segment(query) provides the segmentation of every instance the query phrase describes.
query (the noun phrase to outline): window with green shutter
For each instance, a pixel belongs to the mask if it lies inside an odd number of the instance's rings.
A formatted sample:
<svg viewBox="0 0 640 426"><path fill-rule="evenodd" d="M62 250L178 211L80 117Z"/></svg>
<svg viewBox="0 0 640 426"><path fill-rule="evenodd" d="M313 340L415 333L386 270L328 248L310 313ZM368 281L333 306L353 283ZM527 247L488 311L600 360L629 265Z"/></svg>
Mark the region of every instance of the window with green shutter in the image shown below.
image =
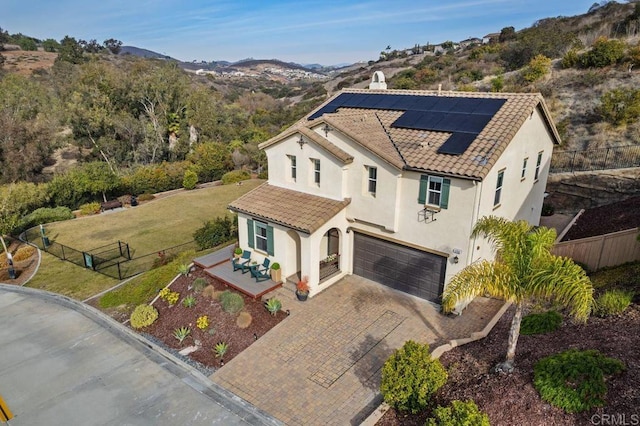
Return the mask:
<svg viewBox="0 0 640 426"><path fill-rule="evenodd" d="M421 175L420 180L418 203L423 205L427 204L439 207L443 209L447 209L450 189L450 179L436 176Z"/></svg>
<svg viewBox="0 0 640 426"><path fill-rule="evenodd" d="M266 223L256 220L251 220L247 220L248 228L248 241L249 247L268 253L268 255L273 256L274 254L274 231L272 226L270 226Z"/></svg>

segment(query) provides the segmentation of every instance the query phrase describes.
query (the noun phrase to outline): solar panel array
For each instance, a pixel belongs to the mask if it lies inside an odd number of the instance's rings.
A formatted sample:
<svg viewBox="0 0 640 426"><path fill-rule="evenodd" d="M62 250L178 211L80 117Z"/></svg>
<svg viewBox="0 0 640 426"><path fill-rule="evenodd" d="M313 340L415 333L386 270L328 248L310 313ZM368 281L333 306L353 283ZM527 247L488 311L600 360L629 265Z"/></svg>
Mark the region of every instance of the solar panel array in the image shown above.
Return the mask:
<svg viewBox="0 0 640 426"><path fill-rule="evenodd" d="M341 107L354 108L405 111L390 127L432 131L448 132L452 134L438 150L438 153L458 155L463 153L499 110L506 101L505 99L469 98L438 96L423 96L390 94L342 93L308 118L312 120L321 116L326 113L332 113Z"/></svg>

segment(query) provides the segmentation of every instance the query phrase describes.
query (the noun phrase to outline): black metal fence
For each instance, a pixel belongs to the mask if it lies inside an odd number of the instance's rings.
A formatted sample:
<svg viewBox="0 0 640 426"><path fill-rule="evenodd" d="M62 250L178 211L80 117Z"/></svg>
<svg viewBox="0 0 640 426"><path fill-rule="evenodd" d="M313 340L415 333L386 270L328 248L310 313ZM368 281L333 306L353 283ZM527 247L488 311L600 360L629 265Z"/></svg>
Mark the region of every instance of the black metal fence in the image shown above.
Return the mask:
<svg viewBox="0 0 640 426"><path fill-rule="evenodd" d="M129 244L119 241L87 251L82 251L66 245L51 241L39 227L34 227L24 232L22 236L24 240L53 255L62 260L68 261L81 267L93 270L107 276L121 280L149 270L155 267L165 264L180 253L193 249L197 249L197 244L193 241L132 258Z"/></svg>
<svg viewBox="0 0 640 426"><path fill-rule="evenodd" d="M550 173L556 173L582 171L588 171L640 167L640 145L636 146L628 146L614 147L581 151L566 151L554 152L551 160Z"/></svg>

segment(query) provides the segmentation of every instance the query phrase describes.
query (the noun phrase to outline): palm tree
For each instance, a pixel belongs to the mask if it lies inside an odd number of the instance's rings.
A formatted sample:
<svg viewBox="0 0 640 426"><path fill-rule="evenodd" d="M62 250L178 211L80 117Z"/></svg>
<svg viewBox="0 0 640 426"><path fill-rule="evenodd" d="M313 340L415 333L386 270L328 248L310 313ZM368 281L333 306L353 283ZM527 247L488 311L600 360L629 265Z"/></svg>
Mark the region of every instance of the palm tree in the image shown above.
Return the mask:
<svg viewBox="0 0 640 426"><path fill-rule="evenodd" d="M496 257L494 261L482 260L471 264L454 276L444 291L442 304L443 312L451 312L459 301L469 300L477 295L488 294L514 303L516 308L511 325L505 362L498 364L496 371L513 371L516 347L519 335L524 303L533 298L555 301L568 308L571 315L581 321L586 321L591 311L593 300L593 287L584 270L570 259L553 255L550 251L556 238L556 230L543 227L533 227L525 221L511 221L490 215L479 220L473 229L472 237L482 236L488 240L496 250Z"/></svg>

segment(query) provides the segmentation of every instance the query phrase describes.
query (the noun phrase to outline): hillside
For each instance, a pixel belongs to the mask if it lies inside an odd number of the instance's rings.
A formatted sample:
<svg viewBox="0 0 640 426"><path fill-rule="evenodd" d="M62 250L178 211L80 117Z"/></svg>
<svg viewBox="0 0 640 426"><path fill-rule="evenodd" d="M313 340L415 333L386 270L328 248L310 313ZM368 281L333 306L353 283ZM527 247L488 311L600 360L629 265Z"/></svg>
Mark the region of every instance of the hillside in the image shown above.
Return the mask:
<svg viewBox="0 0 640 426"><path fill-rule="evenodd" d="M61 52L60 66L52 67L59 53L39 51L4 51L4 75L19 74L31 77L30 81L18 82L5 78L8 105L20 101L19 93L31 92L34 106L15 119L13 110L1 110L9 123L17 123L15 137L6 139L11 144L20 143L32 146L30 167L19 167L20 158L0 158L0 181L18 179L43 180L42 168L52 166L53 151L75 145L80 159L112 158L124 168L165 160L181 160L187 157L192 141L200 137L227 145L235 144L236 163L258 167L265 162L256 147L344 86L366 88L373 72L379 70L385 73L389 88L525 92L538 91L544 95L563 140L560 150L581 150L637 144L640 132L640 48L638 44L640 25L640 3L628 4L608 3L579 16L548 18L518 32L507 26L492 40L452 41L397 50L384 49L378 59L337 69L314 70L276 60L256 60L182 63L155 52L133 47L122 47L118 56L108 48L89 51L90 44L75 50Z"/></svg>

